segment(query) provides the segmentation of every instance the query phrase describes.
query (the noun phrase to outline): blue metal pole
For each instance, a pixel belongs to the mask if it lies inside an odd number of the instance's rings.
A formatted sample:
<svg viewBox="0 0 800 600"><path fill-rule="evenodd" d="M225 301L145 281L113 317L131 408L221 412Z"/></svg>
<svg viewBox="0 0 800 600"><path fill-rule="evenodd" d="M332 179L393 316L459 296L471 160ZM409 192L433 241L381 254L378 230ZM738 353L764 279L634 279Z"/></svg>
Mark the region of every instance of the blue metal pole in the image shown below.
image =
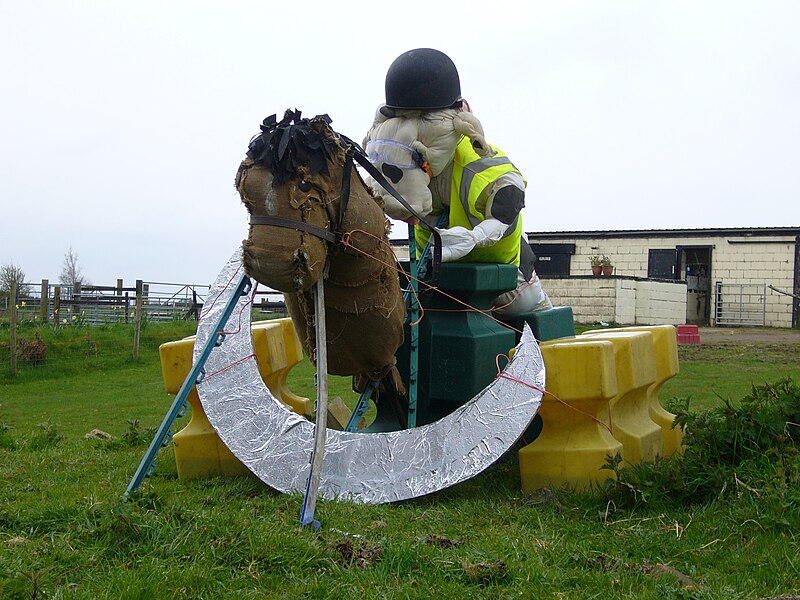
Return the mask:
<svg viewBox="0 0 800 600"><path fill-rule="evenodd" d="M415 323L419 320L420 309L418 296L419 286L418 281L425 277L429 263L433 237L429 238L419 257L416 256L417 252L415 229L414 225L409 225L409 256L411 276L410 287L405 294L405 300L409 310L409 323ZM419 370L418 366L419 360L419 330L418 326L411 326L410 330L409 357L410 361L409 370L408 411L408 428L416 428L417 416L418 382ZM436 227L443 227L448 221L449 212L443 212L439 217Z"/></svg>
<svg viewBox="0 0 800 600"><path fill-rule="evenodd" d="M374 380L369 380L364 390L361 394L355 408L352 413L343 431L352 432L356 432L357 430L358 423L367 410L369 405L369 400L376 389L378 388L379 382Z"/></svg>
<svg viewBox="0 0 800 600"><path fill-rule="evenodd" d="M409 322L415 324L410 327L409 358L408 407L408 416L407 420L408 428L415 428L417 419L418 368L419 336L419 329L416 324L419 318L418 283L421 268L425 268L422 262L425 258L426 251L429 251L429 244L423 251L418 262L416 255L416 246L415 229L413 225L409 225L409 256L411 276L409 283L409 289L406 293L406 302L409 308Z"/></svg>
<svg viewBox="0 0 800 600"><path fill-rule="evenodd" d="M215 334L209 337L183 384L149 446L123 496L125 498L139 487L143 481L155 471L155 459L158 452L161 448L169 444L172 438L171 427L176 418L183 416L188 408L186 400L193 386L201 381L205 374L204 366L213 349L221 345L226 335L222 332L239 298L249 293L252 286L251 280L242 272L234 291L228 300L214 330Z"/></svg>

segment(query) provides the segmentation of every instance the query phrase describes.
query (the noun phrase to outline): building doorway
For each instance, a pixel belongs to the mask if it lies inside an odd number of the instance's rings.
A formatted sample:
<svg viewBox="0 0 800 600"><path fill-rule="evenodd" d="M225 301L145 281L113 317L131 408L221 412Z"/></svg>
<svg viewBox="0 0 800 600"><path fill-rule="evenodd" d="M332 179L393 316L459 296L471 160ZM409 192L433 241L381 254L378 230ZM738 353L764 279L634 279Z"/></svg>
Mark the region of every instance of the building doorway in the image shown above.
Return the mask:
<svg viewBox="0 0 800 600"><path fill-rule="evenodd" d="M707 246L677 246L680 278L687 282L687 304L686 323L703 326L708 326L710 322L711 288L711 270L712 246Z"/></svg>

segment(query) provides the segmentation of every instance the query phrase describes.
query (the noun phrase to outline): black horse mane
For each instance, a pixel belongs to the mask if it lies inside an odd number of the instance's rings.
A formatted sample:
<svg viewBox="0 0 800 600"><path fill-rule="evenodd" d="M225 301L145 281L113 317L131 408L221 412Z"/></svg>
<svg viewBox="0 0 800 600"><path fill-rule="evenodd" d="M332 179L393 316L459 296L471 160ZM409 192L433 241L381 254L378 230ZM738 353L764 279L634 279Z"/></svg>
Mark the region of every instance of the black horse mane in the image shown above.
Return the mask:
<svg viewBox="0 0 800 600"><path fill-rule="evenodd" d="M296 175L297 166L306 165L313 174L329 175L327 163L331 159L335 143L321 134L322 125L328 126L332 121L328 115L319 115L311 119L303 119L299 110L287 110L282 120L278 122L275 114L264 119L260 127L261 133L253 137L249 144L247 156L258 164L262 164L270 170L274 185L281 185Z"/></svg>

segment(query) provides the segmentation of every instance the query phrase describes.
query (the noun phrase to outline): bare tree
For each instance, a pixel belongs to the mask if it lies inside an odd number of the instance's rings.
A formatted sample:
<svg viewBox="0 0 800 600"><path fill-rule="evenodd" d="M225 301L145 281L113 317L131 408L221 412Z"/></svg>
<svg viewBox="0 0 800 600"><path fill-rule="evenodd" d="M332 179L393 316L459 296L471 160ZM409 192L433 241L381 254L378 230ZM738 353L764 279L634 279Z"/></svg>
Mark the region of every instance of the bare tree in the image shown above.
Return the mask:
<svg viewBox="0 0 800 600"><path fill-rule="evenodd" d="M5 297L9 297L12 283L16 284L17 292L18 297L25 297L30 295L30 286L25 284L26 275L22 268L12 263L5 263L0 268L0 296Z"/></svg>
<svg viewBox="0 0 800 600"><path fill-rule="evenodd" d="M65 253L62 265L62 269L60 275L60 283L64 285L73 286L77 283L87 283L79 265L78 264L78 255L70 245L69 250Z"/></svg>

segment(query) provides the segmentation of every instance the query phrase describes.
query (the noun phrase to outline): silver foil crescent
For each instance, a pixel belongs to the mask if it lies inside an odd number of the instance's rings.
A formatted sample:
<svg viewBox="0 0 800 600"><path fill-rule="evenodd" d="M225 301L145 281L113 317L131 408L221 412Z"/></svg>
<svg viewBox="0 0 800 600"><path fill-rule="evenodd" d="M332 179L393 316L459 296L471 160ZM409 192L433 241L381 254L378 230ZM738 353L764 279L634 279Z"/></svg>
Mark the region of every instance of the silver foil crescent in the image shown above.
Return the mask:
<svg viewBox="0 0 800 600"><path fill-rule="evenodd" d="M508 451L528 426L539 408L545 383L545 367L537 342L526 324L522 339L503 374L453 413L433 423L412 429L381 433L351 433L328 429L319 495L327 499L347 499L362 503L383 503L403 500L431 493L464 481L482 472ZM259 375L253 348L249 298L241 297L228 321L224 342L212 351L205 367L206 376L197 386L199 396L211 424L232 453L268 486L285 493L305 491L314 438L314 423L291 411L270 392ZM194 352L195 361L218 320L243 268L240 249L230 259L211 288L199 322Z"/></svg>

